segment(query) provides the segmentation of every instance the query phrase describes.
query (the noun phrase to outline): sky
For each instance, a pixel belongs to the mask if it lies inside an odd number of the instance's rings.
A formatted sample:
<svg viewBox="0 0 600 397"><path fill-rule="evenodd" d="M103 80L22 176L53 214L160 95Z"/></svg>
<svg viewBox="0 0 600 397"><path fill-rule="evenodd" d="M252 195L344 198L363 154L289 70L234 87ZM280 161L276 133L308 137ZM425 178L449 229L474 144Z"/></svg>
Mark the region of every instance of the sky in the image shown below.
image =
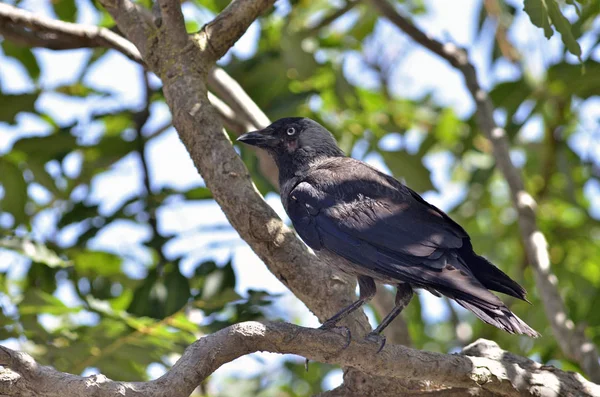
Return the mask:
<svg viewBox="0 0 600 397"><path fill-rule="evenodd" d="M232 257L238 283L236 289L242 294L249 289L260 289L282 294L272 312L296 323L308 326L319 326L318 321L269 271L232 229L210 230L214 225L228 226L225 216L215 203L173 204L162 207L157 214L160 233L182 233L167 246L165 254L169 257L190 253L182 264L182 272L189 276L200 259L213 259L222 264ZM44 93L36 104L36 109L48 113L62 125L77 121L86 129L86 138L93 142L102 134L102 125L89 120L90 109L144 106L140 82L141 68L117 52L110 51L84 76L84 82L97 90L111 92L110 98L95 97L74 101L60 94ZM473 112L473 102L465 88L461 76L444 62L412 43L387 22L380 22L376 30L376 40L386 40L386 51L407 51L407 58L393 70L390 87L393 94L415 98L430 92L439 104L451 106L459 116L467 117ZM479 11L479 1L471 0L439 1L427 0L428 14L416 18L416 23L433 36L468 48L482 84L486 89L497 82L518 78L518 70L508 63L492 66L486 63L486 53L491 43L474 40L474 23ZM166 186L182 189L201 185L202 181L173 128L150 142L147 149L152 185L156 189ZM91 190L90 202L99 203L101 212L110 213L126 199L143 191L139 159L133 154L116 164L110 171L95 178ZM562 46L556 34L548 43L540 30L532 26L527 16L520 11L508 36L516 46L528 54L525 61L531 79L541 78L544 66L561 56ZM48 89L72 82L79 74L88 54L87 50L55 51L36 49L35 53L42 70L40 85ZM90 244L93 248L150 259L140 243L150 236L149 228L133 226L125 222L117 222L102 231ZM437 191L423 194L427 200L448 211L466 195L465 187L451 180L449 167L451 156L443 153L428 156L425 161ZM589 131L599 130L600 99L596 98L581 105L582 131L569 142L577 152L600 159L600 138ZM220 369L213 377L213 388L224 377L241 371L248 375L264 370L275 371L282 356L261 353L242 358ZM31 114L19 114L17 126L0 125L0 154L7 152L16 139L24 136L48 134L49 130L46 124ZM5 91L16 93L30 91L35 87L16 62L0 54L0 80ZM352 83L368 87L377 83L357 54L349 54L345 60L344 70ZM425 322L445 320L449 314L442 302L427 293L421 293ZM260 25L256 21L231 51L242 58L251 57L255 50ZM27 271L26 261L15 255L0 251L0 269L10 268L11 277L15 278ZM48 212L39 217L34 224L34 234L38 237L56 234L54 214ZM166 105L154 105L151 118L145 127L145 133L149 133L170 119ZM96 24L98 16L87 0L77 0L79 7L78 22ZM586 187L586 194L592 201L591 215L600 219L600 186L593 183ZM542 138L540 120L532 119L521 133L521 139L534 140ZM24 0L19 7L53 16L46 0ZM420 144L418 134L408 134L407 138L390 137L384 144L393 147L401 143L415 148ZM79 303L71 286L62 282L57 295L71 306ZM184 3L185 18L203 24L211 17ZM277 194L268 194L266 200L284 220L288 221ZM123 270L134 277L144 277L144 268L134 263L127 263ZM77 229L69 228L58 236L65 245L77 236ZM341 382L341 371L337 371L324 382L330 388ZM385 171L389 171L377 155L370 155L365 160ZM354 17L350 14L335 21L335 28L343 29ZM81 159L72 154L67 160L70 169L77 172ZM165 369L158 365L149 369L153 377L159 376ZM279 0L277 11L284 14L290 5ZM49 327L56 326L56 320L49 315L43 322ZM42 201L46 193L39 188L31 193ZM582 44L584 55L589 53L590 41L584 38ZM525 160L517 153L511 153L517 164ZM228 54L220 63L227 63L232 54ZM497 112L498 121L502 122L502 112ZM520 2L514 1L518 9L522 9ZM158 78L151 81L158 87ZM94 320L82 317L81 322Z"/></svg>

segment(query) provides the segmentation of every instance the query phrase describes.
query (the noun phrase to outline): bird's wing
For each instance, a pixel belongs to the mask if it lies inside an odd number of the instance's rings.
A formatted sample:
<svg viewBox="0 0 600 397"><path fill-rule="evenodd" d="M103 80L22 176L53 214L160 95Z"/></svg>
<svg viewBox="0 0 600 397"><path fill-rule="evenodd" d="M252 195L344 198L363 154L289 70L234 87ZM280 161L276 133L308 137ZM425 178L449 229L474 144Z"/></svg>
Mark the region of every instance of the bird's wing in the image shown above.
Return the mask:
<svg viewBox="0 0 600 397"><path fill-rule="evenodd" d="M297 229L306 229L298 232L305 233L307 243L312 246L312 242L318 245L315 227L319 224L321 228L335 234L341 239L354 238L370 243L380 248L414 257L435 259L440 249L461 248L463 238L468 238L467 233L440 210L426 202L416 193L394 179L383 174L363 163L349 158L338 158L312 171L296 185L287 198L288 202L288 211Z"/></svg>
<svg viewBox="0 0 600 397"><path fill-rule="evenodd" d="M326 249L382 275L455 297L465 294L495 304L501 304L498 298L483 287L460 257L457 251L468 237L465 231L440 210L427 203L417 194L395 180L358 161L350 159L336 159L336 162L312 171L297 184L286 199L288 213L300 237L314 250Z"/></svg>

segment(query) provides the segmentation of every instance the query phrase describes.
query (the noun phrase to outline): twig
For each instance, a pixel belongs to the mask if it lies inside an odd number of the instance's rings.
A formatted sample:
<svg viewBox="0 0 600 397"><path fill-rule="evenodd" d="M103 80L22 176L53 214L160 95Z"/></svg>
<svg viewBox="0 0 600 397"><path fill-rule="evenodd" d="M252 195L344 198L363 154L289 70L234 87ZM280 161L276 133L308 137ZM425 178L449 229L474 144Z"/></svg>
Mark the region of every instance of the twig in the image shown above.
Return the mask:
<svg viewBox="0 0 600 397"><path fill-rule="evenodd" d="M136 114L135 119L136 131L138 147L137 149L142 167L143 178L143 182L145 190L144 201L147 209L148 223L152 229L153 235L150 245L156 240L161 240L161 234L159 233L156 212L156 204L154 200L151 184L149 167L146 152L146 144L147 140L142 133L143 128L147 121L150 115L150 111L152 90L146 70L141 69L143 82L145 102L143 109ZM159 275L167 261L161 246L154 246L158 256L157 271L158 269Z"/></svg>
<svg viewBox="0 0 600 397"><path fill-rule="evenodd" d="M329 25L336 20L351 10L358 4L358 0L347 0L345 5L326 16L322 19L312 26L307 27L302 33L303 35L310 36L316 35L321 29Z"/></svg>
<svg viewBox="0 0 600 397"><path fill-rule="evenodd" d="M221 68L215 67L211 69L208 75L209 86L213 92L228 104L237 118L241 118L245 124L249 124L255 129L260 129L264 128L270 124L270 120L239 84L239 83Z"/></svg>
<svg viewBox="0 0 600 397"><path fill-rule="evenodd" d="M53 49L70 49L86 47L101 47L115 49L136 62L143 63L142 59L138 50L130 41L105 28L88 25L84 25L65 22L45 17L5 4L0 4L0 34L14 41L34 47L41 47Z"/></svg>
<svg viewBox="0 0 600 397"><path fill-rule="evenodd" d="M444 44L427 35L399 13L387 0L371 0L380 13L420 44L447 61L463 74L466 85L476 104L476 117L479 127L492 144L495 159L509 186L513 202L518 214L518 219L522 238L532 267L536 282L546 314L558 342L564 354L577 362L594 381L600 381L600 367L598 353L595 346L585 335L581 327L576 326L568 317L566 308L557 288L558 279L551 270L546 238L537 225L535 211L536 203L532 196L525 190L523 180L517 168L512 164L509 153L509 143L504 130L496 125L493 115L493 105L487 93L479 86L475 68L469 61L466 51L451 44Z"/></svg>

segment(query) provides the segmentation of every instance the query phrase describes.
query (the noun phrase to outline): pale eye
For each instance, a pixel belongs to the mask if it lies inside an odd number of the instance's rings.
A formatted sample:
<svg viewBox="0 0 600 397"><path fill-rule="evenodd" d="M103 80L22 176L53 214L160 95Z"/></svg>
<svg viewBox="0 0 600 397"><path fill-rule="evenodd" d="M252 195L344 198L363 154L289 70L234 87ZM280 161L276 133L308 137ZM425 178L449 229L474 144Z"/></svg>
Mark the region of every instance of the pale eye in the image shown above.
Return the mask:
<svg viewBox="0 0 600 397"><path fill-rule="evenodd" d="M292 136L290 135L294 135L296 131L295 128L291 127L287 129L286 134Z"/></svg>

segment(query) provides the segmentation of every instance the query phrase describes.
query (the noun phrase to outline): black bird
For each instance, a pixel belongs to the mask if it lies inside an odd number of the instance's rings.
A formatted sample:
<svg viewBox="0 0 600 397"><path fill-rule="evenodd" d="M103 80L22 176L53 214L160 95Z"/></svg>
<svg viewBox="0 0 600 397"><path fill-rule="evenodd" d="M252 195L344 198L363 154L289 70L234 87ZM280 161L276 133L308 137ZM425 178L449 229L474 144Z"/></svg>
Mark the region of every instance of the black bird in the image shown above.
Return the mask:
<svg viewBox="0 0 600 397"><path fill-rule="evenodd" d="M376 293L376 282L397 286L396 306L367 337L380 338L380 333L402 310L409 302L413 294L413 288L425 289L438 296L445 295L472 312L483 321L507 332L535 337L540 335L511 312L491 289L526 301L526 290L487 260L474 252L469 236L464 229L438 208L428 203L418 194L395 179L358 160L345 156L330 132L318 123L308 118L291 117L281 119L262 130L241 135L238 141L267 150L273 157L279 169L280 194L284 207L300 237L326 264L357 277L359 286L359 299L326 321L321 329L333 329L339 321L371 299Z"/></svg>

